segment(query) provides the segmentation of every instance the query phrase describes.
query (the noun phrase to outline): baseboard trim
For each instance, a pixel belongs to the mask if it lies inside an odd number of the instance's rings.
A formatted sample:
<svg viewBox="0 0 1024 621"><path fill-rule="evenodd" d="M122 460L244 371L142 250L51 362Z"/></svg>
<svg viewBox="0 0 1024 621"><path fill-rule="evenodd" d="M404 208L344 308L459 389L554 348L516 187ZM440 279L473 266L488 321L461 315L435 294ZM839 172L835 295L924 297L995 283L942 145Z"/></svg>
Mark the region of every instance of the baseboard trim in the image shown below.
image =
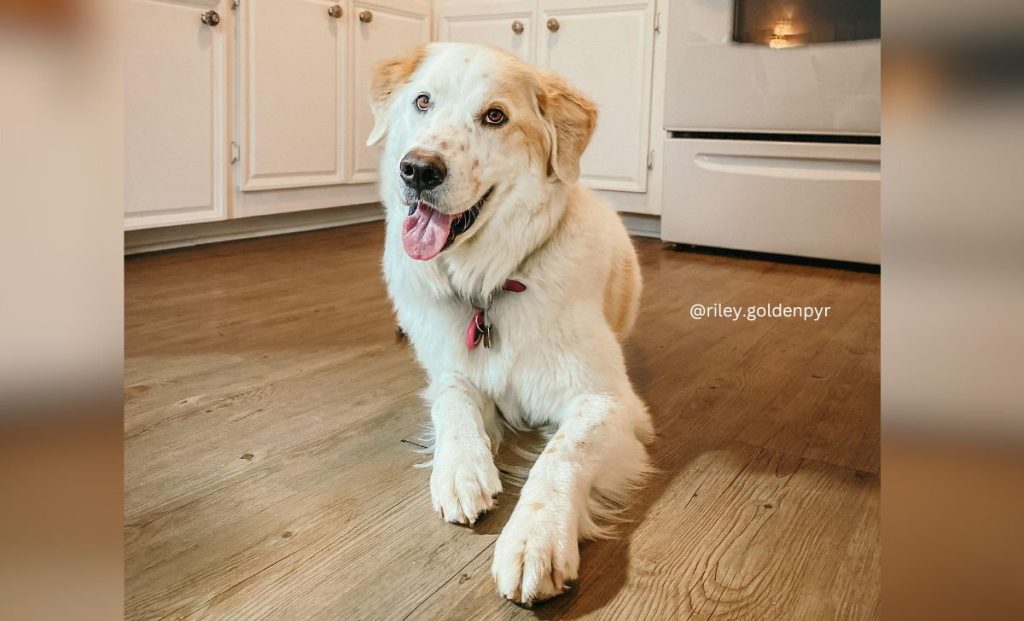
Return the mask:
<svg viewBox="0 0 1024 621"><path fill-rule="evenodd" d="M262 216L257 216L221 221L126 231L124 235L124 251L127 255L188 247L241 239L308 231L380 220L384 218L383 207L378 203L364 204Z"/></svg>
<svg viewBox="0 0 1024 621"><path fill-rule="evenodd" d="M312 210L264 216L255 216L230 220L125 231L124 236L124 253L128 255L167 250L242 239L286 234L382 220L384 216L382 207L378 202L358 205ZM631 235L661 239L661 225L660 216L620 212L620 216Z"/></svg>
<svg viewBox="0 0 1024 621"><path fill-rule="evenodd" d="M650 238L661 239L661 217L656 215L630 213L620 212L620 216L628 231L631 235Z"/></svg>

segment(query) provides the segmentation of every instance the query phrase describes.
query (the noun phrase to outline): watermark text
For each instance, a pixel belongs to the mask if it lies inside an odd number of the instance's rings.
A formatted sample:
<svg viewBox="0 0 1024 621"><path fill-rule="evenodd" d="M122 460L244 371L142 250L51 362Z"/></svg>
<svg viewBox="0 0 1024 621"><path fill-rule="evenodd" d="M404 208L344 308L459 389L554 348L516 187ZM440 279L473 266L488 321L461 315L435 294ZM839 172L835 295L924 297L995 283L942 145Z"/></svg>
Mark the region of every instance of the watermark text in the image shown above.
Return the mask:
<svg viewBox="0 0 1024 621"><path fill-rule="evenodd" d="M690 306L690 317L696 320L711 319L722 319L734 321L744 320L753 321L760 319L796 319L816 322L828 318L832 306L797 306L782 304L771 304L744 306L733 306L717 303L707 305L698 303Z"/></svg>

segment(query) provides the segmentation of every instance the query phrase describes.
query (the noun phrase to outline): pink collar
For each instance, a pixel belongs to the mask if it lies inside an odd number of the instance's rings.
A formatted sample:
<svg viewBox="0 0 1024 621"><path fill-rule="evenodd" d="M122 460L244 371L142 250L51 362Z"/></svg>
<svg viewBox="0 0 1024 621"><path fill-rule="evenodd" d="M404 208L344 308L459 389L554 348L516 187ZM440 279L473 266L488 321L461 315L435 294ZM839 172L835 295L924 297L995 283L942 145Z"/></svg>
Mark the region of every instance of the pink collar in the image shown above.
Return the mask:
<svg viewBox="0 0 1024 621"><path fill-rule="evenodd" d="M492 346L493 334L493 326L487 322L486 313L487 309L474 306L474 313L465 333L465 341L468 349L475 349L482 343L485 348L489 348ZM515 293L520 293L526 291L526 285L519 281L512 279L507 279L501 289Z"/></svg>

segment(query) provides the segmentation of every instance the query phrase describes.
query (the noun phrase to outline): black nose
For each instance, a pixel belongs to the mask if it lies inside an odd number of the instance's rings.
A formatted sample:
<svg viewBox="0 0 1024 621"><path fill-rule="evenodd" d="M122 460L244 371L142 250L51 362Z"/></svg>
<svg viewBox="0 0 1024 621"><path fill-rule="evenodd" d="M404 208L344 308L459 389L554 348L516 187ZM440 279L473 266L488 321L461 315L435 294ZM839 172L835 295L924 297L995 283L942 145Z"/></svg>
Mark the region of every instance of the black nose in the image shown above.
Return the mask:
<svg viewBox="0 0 1024 621"><path fill-rule="evenodd" d="M413 150L406 154L400 162L400 173L403 180L406 185L420 192L434 188L441 184L445 179L447 171L444 161L439 154L420 150Z"/></svg>

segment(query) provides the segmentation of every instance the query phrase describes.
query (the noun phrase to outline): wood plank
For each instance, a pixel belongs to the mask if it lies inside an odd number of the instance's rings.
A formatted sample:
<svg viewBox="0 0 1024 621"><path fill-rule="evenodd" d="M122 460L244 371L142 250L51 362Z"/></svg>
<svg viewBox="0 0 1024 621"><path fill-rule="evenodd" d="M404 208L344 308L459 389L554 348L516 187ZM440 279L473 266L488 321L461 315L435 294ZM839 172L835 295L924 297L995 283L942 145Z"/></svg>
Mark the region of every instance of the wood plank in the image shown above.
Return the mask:
<svg viewBox="0 0 1024 621"><path fill-rule="evenodd" d="M338 425L334 433L315 434L302 442L247 452L240 446L223 456L231 461L226 480L205 480L205 470L197 470L195 492L186 488L182 498L169 498L150 511L138 511L138 517L126 524L126 608L133 619L160 616L203 603L302 549L340 542L394 506L406 503L409 497L425 486L420 472L411 467L423 459L400 440L402 434L412 432L422 421L421 399L413 391L396 400L393 410L379 411L377 417L349 425ZM418 508L429 515L429 502Z"/></svg>
<svg viewBox="0 0 1024 621"><path fill-rule="evenodd" d="M130 520L143 520L147 514L165 512L232 482L250 476L253 469L290 451L314 445L326 437L345 438L375 419L379 423L389 412L381 403L388 398L412 393L422 388L422 381L411 373L396 373L390 355L360 357L342 370L335 367L307 374L221 401L194 415L174 417L169 424L153 426L150 431L128 439L125 444L126 463L130 464L125 487L126 515ZM382 373L390 382L368 392L358 380ZM247 460L238 457L246 454L252 456Z"/></svg>
<svg viewBox="0 0 1024 621"><path fill-rule="evenodd" d="M675 252L654 240L637 240L646 286L637 329L626 348L632 379L650 406L659 435L650 451L659 472L638 497L621 539L586 543L581 550L583 578L572 593L527 611L497 598L489 573L493 544L518 498L509 484L496 511L471 529L444 524L431 514L426 471L411 468L424 458L400 440L416 437L428 414L418 395L425 382L409 351L395 343L391 311L380 277L381 225L372 224L139 256L126 260L126 496L126 617L131 618L517 619L522 618L876 618L878 614L878 275L715 255ZM834 306L827 322L691 320L687 310L694 302L739 305L778 303Z"/></svg>
<svg viewBox="0 0 1024 621"><path fill-rule="evenodd" d="M536 618L655 619L873 618L879 594L878 521L878 477L736 443L723 450L694 452L692 459L622 541L586 543L581 551L583 580L571 593L527 611L495 598L489 573L490 555L482 555L412 612L411 619L503 619Z"/></svg>

